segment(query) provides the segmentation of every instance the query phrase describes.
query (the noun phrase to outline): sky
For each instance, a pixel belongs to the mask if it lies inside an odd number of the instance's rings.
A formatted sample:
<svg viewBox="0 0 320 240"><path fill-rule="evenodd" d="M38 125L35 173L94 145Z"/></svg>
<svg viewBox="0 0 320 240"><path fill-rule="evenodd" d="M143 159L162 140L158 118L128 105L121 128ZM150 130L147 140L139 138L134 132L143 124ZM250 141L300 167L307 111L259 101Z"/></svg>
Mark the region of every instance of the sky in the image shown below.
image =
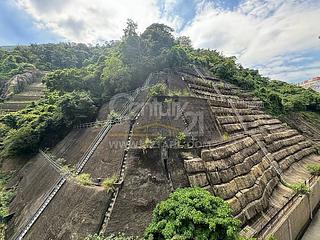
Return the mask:
<svg viewBox="0 0 320 240"><path fill-rule="evenodd" d="M258 69L262 74L271 78L293 83L305 80L320 75L320 0L89 0L0 0L0 45L5 46L9 45L71 41L75 42L96 43L120 38L127 19L130 18L137 22L139 27L139 32L143 32L146 27L155 22L164 23L174 28L176 36L186 35L190 37L194 47L216 49L228 56L236 56L238 60L243 66Z"/></svg>

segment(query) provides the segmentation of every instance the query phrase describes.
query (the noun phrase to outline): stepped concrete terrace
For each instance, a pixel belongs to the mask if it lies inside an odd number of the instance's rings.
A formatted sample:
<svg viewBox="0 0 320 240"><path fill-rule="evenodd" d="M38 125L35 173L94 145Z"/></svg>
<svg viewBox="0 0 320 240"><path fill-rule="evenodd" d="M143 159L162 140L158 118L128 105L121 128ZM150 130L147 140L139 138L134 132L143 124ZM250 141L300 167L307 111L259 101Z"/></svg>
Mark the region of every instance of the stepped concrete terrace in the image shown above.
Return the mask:
<svg viewBox="0 0 320 240"><path fill-rule="evenodd" d="M6 100L4 102L0 103L0 114L2 115L11 112L15 112L20 110L31 104L36 101L40 100L44 95L44 93L46 89L45 85L41 82L41 78L39 77L36 81L25 87L25 88L22 92L15 94L11 96Z"/></svg>
<svg viewBox="0 0 320 240"><path fill-rule="evenodd" d="M201 187L228 201L233 210L233 215L242 222L242 235L264 239L284 217L284 210L296 205L290 204L298 198L287 184L306 181L311 177L305 168L306 164L319 163L320 159L312 141L287 124L263 111L262 103L251 94L233 85L212 77L200 75L191 68L177 71L164 71L150 75L150 84L161 82L173 89L189 92L188 96L162 96L150 98L146 91L141 92L135 100L135 105L127 114L135 117L114 125L95 151L84 168L84 172L89 173L95 178L118 176L120 181L113 192L106 192L100 187L82 187L68 180L25 237L27 239L77 239L91 233L99 232L107 235L114 233L123 232L128 235L142 235L145 228L149 223L155 206L177 188L193 186ZM8 231L9 236L21 225L46 191L59 175L38 155L19 174L18 194L12 203L11 210L16 213L11 226ZM51 151L55 155L63 158L71 166L75 166L99 131L99 127L75 129ZM155 138L160 135L167 137L161 146L146 146L145 140ZM172 144L177 134L182 131L187 135L187 145ZM37 189L35 194L30 193L31 189ZM107 111L106 106L100 111ZM108 115L102 112L100 116Z"/></svg>

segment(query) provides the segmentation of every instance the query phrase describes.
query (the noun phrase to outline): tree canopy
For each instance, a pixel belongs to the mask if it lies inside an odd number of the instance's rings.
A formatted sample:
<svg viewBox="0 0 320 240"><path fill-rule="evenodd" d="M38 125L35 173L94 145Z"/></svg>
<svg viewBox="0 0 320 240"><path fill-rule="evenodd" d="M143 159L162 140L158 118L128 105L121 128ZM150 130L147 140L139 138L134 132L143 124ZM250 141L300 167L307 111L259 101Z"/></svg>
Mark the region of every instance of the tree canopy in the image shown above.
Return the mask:
<svg viewBox="0 0 320 240"><path fill-rule="evenodd" d="M168 199L163 201L156 206L153 213L152 220L145 233L145 238L151 240L183 239L198 240L216 239L219 240L233 240L238 239L239 221L233 218L231 214L232 210L226 202L219 197L215 197L208 192L200 188L186 188L184 189L179 189L173 193L171 193Z"/></svg>

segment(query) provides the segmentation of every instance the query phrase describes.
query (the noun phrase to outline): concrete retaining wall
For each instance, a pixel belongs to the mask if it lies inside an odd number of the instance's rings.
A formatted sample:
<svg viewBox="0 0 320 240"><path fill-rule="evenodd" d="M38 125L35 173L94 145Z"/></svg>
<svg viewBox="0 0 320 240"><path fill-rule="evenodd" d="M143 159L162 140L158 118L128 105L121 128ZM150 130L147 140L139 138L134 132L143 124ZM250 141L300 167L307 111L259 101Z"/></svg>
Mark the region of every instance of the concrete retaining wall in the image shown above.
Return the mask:
<svg viewBox="0 0 320 240"><path fill-rule="evenodd" d="M299 239L304 231L306 226L308 225L311 220L312 213L315 211L320 201L320 182L319 177L311 188L311 192L308 199L306 195L299 197L299 198L291 209L275 227L274 226L269 235L273 235L277 240L290 240Z"/></svg>

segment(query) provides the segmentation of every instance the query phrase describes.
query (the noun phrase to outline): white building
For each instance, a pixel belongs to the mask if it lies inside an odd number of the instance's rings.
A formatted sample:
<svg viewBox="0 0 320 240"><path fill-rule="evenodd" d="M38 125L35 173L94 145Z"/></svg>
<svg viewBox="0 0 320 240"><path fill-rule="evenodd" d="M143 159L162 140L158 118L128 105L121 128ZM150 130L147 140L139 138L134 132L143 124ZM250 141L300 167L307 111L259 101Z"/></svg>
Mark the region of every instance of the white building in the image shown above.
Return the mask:
<svg viewBox="0 0 320 240"><path fill-rule="evenodd" d="M298 86L300 86L304 88L310 88L316 91L320 92L320 77L315 77L309 80L303 81L305 82L298 83Z"/></svg>

